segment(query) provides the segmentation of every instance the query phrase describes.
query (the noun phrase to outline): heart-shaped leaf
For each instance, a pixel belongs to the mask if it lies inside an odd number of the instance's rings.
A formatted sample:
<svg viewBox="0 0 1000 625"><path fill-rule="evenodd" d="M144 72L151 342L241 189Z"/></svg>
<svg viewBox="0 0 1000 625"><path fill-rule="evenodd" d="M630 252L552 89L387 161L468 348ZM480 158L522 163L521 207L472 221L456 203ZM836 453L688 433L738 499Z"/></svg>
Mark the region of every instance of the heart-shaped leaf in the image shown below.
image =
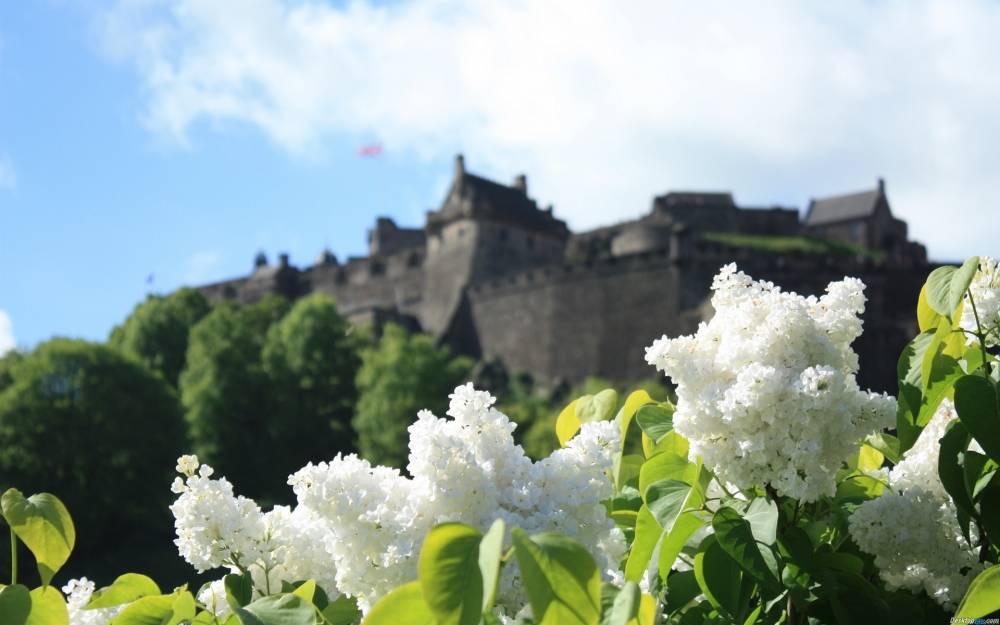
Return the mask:
<svg viewBox="0 0 1000 625"><path fill-rule="evenodd" d="M483 610L484 598L483 576L479 566L479 546L483 535L473 527L459 523L445 523L432 529L423 543L417 568L424 599L439 625L475 625L480 621Z"/></svg>
<svg viewBox="0 0 1000 625"><path fill-rule="evenodd" d="M161 591L155 582L150 578L144 575L132 573L128 573L120 576L109 586L98 590L93 594L91 600L86 604L85 609L107 608L129 603L147 596L160 595Z"/></svg>
<svg viewBox="0 0 1000 625"><path fill-rule="evenodd" d="M66 562L75 544L75 530L71 517L62 502L53 495L46 493L37 494L27 498L18 490L11 488L5 492L0 500L4 517L17 536L28 548L35 557L43 585L48 585L54 575Z"/></svg>

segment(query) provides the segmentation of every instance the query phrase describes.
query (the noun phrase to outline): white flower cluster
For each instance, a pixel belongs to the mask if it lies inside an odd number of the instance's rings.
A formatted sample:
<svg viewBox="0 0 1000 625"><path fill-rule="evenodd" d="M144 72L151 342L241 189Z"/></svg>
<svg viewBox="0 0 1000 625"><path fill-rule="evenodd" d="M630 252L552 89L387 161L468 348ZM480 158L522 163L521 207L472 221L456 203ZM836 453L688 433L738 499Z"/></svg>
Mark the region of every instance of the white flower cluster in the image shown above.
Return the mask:
<svg viewBox="0 0 1000 625"><path fill-rule="evenodd" d="M288 479L298 499L295 509L277 508L264 515L252 501L234 496L230 483L198 474L198 462L183 459L178 468L188 476L174 487L181 494L174 506L179 551L200 570L221 566L254 567L256 588L263 590L263 584L312 578L333 598L342 593L355 597L365 612L382 596L416 576L416 565L423 539L432 526L447 521L465 522L484 530L497 518L528 532L560 531L588 546L607 576L615 572L626 548L624 538L600 503L614 494L609 474L620 445L618 427L612 422L586 423L569 444L538 463L532 462L510 436L516 425L492 406L496 399L468 384L454 391L446 420L423 410L410 430L409 478L388 467L374 466L352 454L301 469ZM502 580L499 600L512 614L525 604L515 569L509 565ZM222 595L218 583L202 592L205 604ZM267 579L255 571L270 570ZM226 603L216 600L222 614Z"/></svg>
<svg viewBox="0 0 1000 625"><path fill-rule="evenodd" d="M324 538L323 524L306 509L292 509L280 505L265 514L253 500L234 494L232 483L225 479L210 479L214 469L207 465L200 465L196 456L184 456L179 459L177 469L186 476L176 479L171 489L180 495L170 508L175 518L176 544L181 556L200 572L225 566L232 572L250 571L258 593L281 589L281 581L289 582L313 578L334 598L333 572L329 559L315 548ZM229 608L223 600L217 606L221 613Z"/></svg>
<svg viewBox="0 0 1000 625"><path fill-rule="evenodd" d="M95 584L85 577L77 579L71 579L61 590L66 596L66 601L69 619L69 625L106 625L123 610L125 606L85 610L84 606L90 601L95 590Z"/></svg>
<svg viewBox="0 0 1000 625"><path fill-rule="evenodd" d="M567 446L534 464L511 439L515 424L492 406L495 398L468 385L455 389L448 412L453 420L439 418L424 410L410 429L409 479L389 468L375 467L353 455L304 468L290 478L300 506L309 509L327 522L326 550L336 565L338 590L357 598L363 610L392 588L415 577L417 556L424 536L434 525L447 521L461 521L485 530L497 517L528 532L558 531L575 538L588 547L607 574L616 569L625 549L624 537L607 516L601 501L614 494L608 474L620 443L617 427L611 422L587 423ZM514 612L524 604L516 574L511 570L502 578L499 601Z"/></svg>
<svg viewBox="0 0 1000 625"><path fill-rule="evenodd" d="M807 502L835 492L835 473L867 434L891 425L896 410L893 397L859 390L855 377L859 359L850 344L861 334L864 305L863 282L852 278L830 284L822 297L805 297L782 291L770 282L756 282L731 264L722 268L712 284L715 315L692 335L656 340L646 351L646 360L674 380L678 399L673 427L690 442L690 458L700 457L718 478L742 488L769 483L777 492Z"/></svg>
<svg viewBox="0 0 1000 625"><path fill-rule="evenodd" d="M881 577L889 589L904 589L914 592L924 591L947 609L953 609L974 577L982 569L974 545L966 541L956 520L956 509L938 477L939 440L956 416L953 405L949 400L945 400L902 461L889 472L889 483L894 491L860 505L849 519L850 535L862 550L873 555Z"/></svg>
<svg viewBox="0 0 1000 625"><path fill-rule="evenodd" d="M980 257L979 268L972 281L965 299L960 322L960 327L971 332L977 332L979 328L976 319L977 315L983 330L986 334L986 342L989 347L1000 345L1000 262L989 257ZM967 342L972 343L978 339L970 335Z"/></svg>

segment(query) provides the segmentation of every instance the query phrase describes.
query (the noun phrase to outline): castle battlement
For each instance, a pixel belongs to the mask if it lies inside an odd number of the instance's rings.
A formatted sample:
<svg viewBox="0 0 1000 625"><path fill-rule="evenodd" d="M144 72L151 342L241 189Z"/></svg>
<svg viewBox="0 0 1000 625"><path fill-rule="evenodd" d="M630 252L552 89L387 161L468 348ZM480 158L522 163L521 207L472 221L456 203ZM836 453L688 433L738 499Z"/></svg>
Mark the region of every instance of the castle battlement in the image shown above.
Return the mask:
<svg viewBox="0 0 1000 625"><path fill-rule="evenodd" d="M929 266L923 246L907 239L907 224L892 215L883 180L872 190L811 201L803 219L793 206L740 207L730 192L670 192L653 197L649 211L643 217L573 234L550 205L542 209L529 194L527 177L521 174L508 186L468 172L460 155L455 162L454 178L439 208L429 211L422 227L402 227L388 217L379 217L368 235L369 255L341 260L325 249L314 264L299 269L283 254L275 265L258 253L250 275L200 287L209 299L254 302L272 292L293 299L315 291L331 294L351 321L379 326L390 321L430 333L462 354L501 361L510 369L528 371L542 382L574 382L591 373L622 381L649 375L640 350L656 336L692 332L706 313L711 279L719 267L732 261L749 274L804 293L821 293L829 281L855 275L889 293L891 297L869 290L868 328L887 340L862 353L862 379L877 388L888 388L894 379L894 357L911 333L908 303L914 301Z"/></svg>

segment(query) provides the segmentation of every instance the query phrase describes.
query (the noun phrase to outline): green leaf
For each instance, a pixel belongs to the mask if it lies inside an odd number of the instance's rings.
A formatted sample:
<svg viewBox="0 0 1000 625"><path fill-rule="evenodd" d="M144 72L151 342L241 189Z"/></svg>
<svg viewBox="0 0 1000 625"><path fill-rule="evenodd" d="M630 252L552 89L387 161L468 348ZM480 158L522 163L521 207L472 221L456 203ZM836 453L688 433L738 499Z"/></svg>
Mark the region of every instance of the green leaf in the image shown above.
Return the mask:
<svg viewBox="0 0 1000 625"><path fill-rule="evenodd" d="M698 585L704 595L713 606L728 616L730 620L735 620L741 606L741 596L742 574L740 566L723 550L714 536L709 536L703 541L699 551L695 556L693 568Z"/></svg>
<svg viewBox="0 0 1000 625"><path fill-rule="evenodd" d="M1000 609L1000 565L995 565L982 572L972 581L955 614L955 618L977 618L986 616Z"/></svg>
<svg viewBox="0 0 1000 625"><path fill-rule="evenodd" d="M235 609L235 614L243 625L315 625L316 619L316 608L309 602L296 595L288 593L283 593L263 597L243 607Z"/></svg>
<svg viewBox="0 0 1000 625"><path fill-rule="evenodd" d="M692 484L696 483L701 467L696 463L689 462L686 455L670 452L662 452L650 458L642 465L639 475L639 491L644 494L649 486L655 482L669 479L683 481Z"/></svg>
<svg viewBox="0 0 1000 625"><path fill-rule="evenodd" d="M481 609L482 613L490 611L494 604L498 585L503 554L503 542L505 531L505 523L497 518L483 537L479 546L478 564L483 582L483 600Z"/></svg>
<svg viewBox="0 0 1000 625"><path fill-rule="evenodd" d="M619 426L621 441L625 442L629 427L638 410L646 404L654 403L647 391L640 389L629 394L622 407L617 414L615 419Z"/></svg>
<svg viewBox="0 0 1000 625"><path fill-rule="evenodd" d="M954 309L950 304L951 298L952 279L957 272L957 268L953 266L942 266L931 272L926 281L927 304L937 313L946 317L950 317Z"/></svg>
<svg viewBox="0 0 1000 625"><path fill-rule="evenodd" d="M123 611L110 621L110 625L163 625L173 614L174 595L158 595L141 598L125 607Z"/></svg>
<svg viewBox="0 0 1000 625"><path fill-rule="evenodd" d="M972 256L966 260L963 264L952 276L949 291L949 295L947 305L950 310L949 315L955 312L963 300L965 294L978 270L980 261L978 256Z"/></svg>
<svg viewBox="0 0 1000 625"><path fill-rule="evenodd" d="M423 598L420 581L414 581L398 587L393 590L376 604L362 621L362 625L435 625L435 620L433 614Z"/></svg>
<svg viewBox="0 0 1000 625"><path fill-rule="evenodd" d="M329 603L322 611L322 615L328 625L351 625L359 620L361 613L354 598L342 595L334 601Z"/></svg>
<svg viewBox="0 0 1000 625"><path fill-rule="evenodd" d="M316 594L317 588L315 580L309 579L296 586L292 591L292 594L298 596L304 600L315 605L314 598Z"/></svg>
<svg viewBox="0 0 1000 625"><path fill-rule="evenodd" d="M67 606L62 594L56 588L49 586L43 586L30 591L31 606L30 613L25 625L69 625L69 620Z"/></svg>
<svg viewBox="0 0 1000 625"><path fill-rule="evenodd" d="M610 388L605 389L594 395L585 395L577 400L576 404L575 413L578 420L583 423L607 420L611 418L617 405L618 395L616 391Z"/></svg>
<svg viewBox="0 0 1000 625"><path fill-rule="evenodd" d="M647 507L643 505L637 514L635 526L635 537L632 543L625 566L625 579L631 581L640 581L648 566L663 533L662 529Z"/></svg>
<svg viewBox="0 0 1000 625"><path fill-rule="evenodd" d="M955 407L961 421L987 454L995 461L1000 462L1000 411L995 385L981 376L970 376L966 375L955 383Z"/></svg>
<svg viewBox="0 0 1000 625"><path fill-rule="evenodd" d="M668 404L664 403L658 404L648 404L641 407L638 411L635 417L637 423L642 431L652 440L654 444L659 443L661 439L673 430L672 416L674 412L674 408Z"/></svg>
<svg viewBox="0 0 1000 625"><path fill-rule="evenodd" d="M576 407L579 400L574 400L561 411L556 420L555 429L560 445L564 447L567 443L579 430L581 426L580 420L576 417Z"/></svg>
<svg viewBox="0 0 1000 625"><path fill-rule="evenodd" d="M59 499L49 493L40 493L27 498L18 490L11 488L5 492L0 500L4 517L17 536L25 544L35 557L43 585L48 585L55 574L67 560L75 544L75 529L71 518L65 507Z"/></svg>
<svg viewBox="0 0 1000 625"><path fill-rule="evenodd" d="M893 464L898 464L901 458L900 449L900 443L897 438L887 433L875 433L870 435L865 439L864 444L878 451Z"/></svg>
<svg viewBox="0 0 1000 625"><path fill-rule="evenodd" d="M757 542L768 546L775 545L778 519L778 509L776 503L766 498L759 497L751 501L743 517L749 525L752 535Z"/></svg>
<svg viewBox="0 0 1000 625"><path fill-rule="evenodd" d="M3 587L0 591L0 622L4 625L23 625L27 623L31 610L31 594L27 587L19 584Z"/></svg>
<svg viewBox="0 0 1000 625"><path fill-rule="evenodd" d="M969 446L970 436L962 421L955 420L950 424L940 442L938 465L938 473L943 486L953 500L957 508L969 515L976 515L975 509L966 485L965 473L962 464L962 457Z"/></svg>
<svg viewBox="0 0 1000 625"><path fill-rule="evenodd" d="M601 625L628 625L629 621L637 617L639 609L641 597L641 593L637 583L629 580L615 596L609 610L607 610L600 621Z"/></svg>
<svg viewBox="0 0 1000 625"><path fill-rule="evenodd" d="M671 614L683 608L702 592L695 577L694 570L683 571L675 572L667 578L666 589L666 596L664 604L664 609L667 614Z"/></svg>
<svg viewBox="0 0 1000 625"><path fill-rule="evenodd" d="M479 546L483 535L473 527L459 523L445 523L435 527L428 533L421 550L417 568L424 599L439 625L476 625L480 620L484 605L483 578L479 565Z"/></svg>
<svg viewBox="0 0 1000 625"><path fill-rule="evenodd" d="M253 583L249 574L228 574L223 579L223 583L226 599L230 609L234 611L238 608L243 607L251 603L253 596Z"/></svg>
<svg viewBox="0 0 1000 625"><path fill-rule="evenodd" d="M917 318L919 330L923 332L929 329L933 329L937 327L939 322L942 318L941 315L931 308L927 302L927 287L926 282L922 287L918 297L917 312Z"/></svg>
<svg viewBox="0 0 1000 625"><path fill-rule="evenodd" d="M587 550L578 543L564 536L548 533L539 534L529 537L518 527L513 532L514 547L525 588L537 625L595 625L599 622L601 592L600 577L595 563Z"/></svg>
<svg viewBox="0 0 1000 625"><path fill-rule="evenodd" d="M921 372L924 358L934 337L934 329L922 333L913 339L902 351L897 364L897 373L899 385L897 419L897 433L900 443L900 453L905 452L916 440L922 428L918 423L920 409L923 402L923 384Z"/></svg>
<svg viewBox="0 0 1000 625"><path fill-rule="evenodd" d="M163 622L162 625L179 625L189 623L195 616L197 606L194 598L191 592L184 590L179 592L175 593L171 608L172 613L169 619Z"/></svg>
<svg viewBox="0 0 1000 625"><path fill-rule="evenodd" d="M696 506L700 505L700 499L696 494L693 501L689 501L693 488L689 483L668 479L655 482L647 487L645 494L646 505L652 515L663 530L669 532L682 512L692 505Z"/></svg>
<svg viewBox="0 0 1000 625"><path fill-rule="evenodd" d="M660 548L658 558L658 570L661 580L666 579L670 573L679 555L686 545L691 536L707 523L696 512L685 512L679 517L670 531L663 534L660 543Z"/></svg>
<svg viewBox="0 0 1000 625"><path fill-rule="evenodd" d="M727 506L723 506L715 513L712 523L719 545L742 569L751 575L762 585L772 590L779 588L779 572L773 552L766 546L762 547L755 537L749 522L740 516L739 512Z"/></svg>
<svg viewBox="0 0 1000 625"><path fill-rule="evenodd" d="M132 573L128 573L118 577L110 586L100 589L94 593L90 601L86 604L85 609L107 608L132 602L143 597L162 594L159 587L152 579L144 575Z"/></svg>

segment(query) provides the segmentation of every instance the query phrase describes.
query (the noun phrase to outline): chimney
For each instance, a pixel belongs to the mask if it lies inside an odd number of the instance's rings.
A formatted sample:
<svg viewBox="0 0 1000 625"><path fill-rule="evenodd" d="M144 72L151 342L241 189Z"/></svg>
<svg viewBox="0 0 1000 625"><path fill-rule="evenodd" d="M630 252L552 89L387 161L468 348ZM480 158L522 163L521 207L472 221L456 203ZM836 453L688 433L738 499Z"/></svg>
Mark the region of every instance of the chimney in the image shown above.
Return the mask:
<svg viewBox="0 0 1000 625"><path fill-rule="evenodd" d="M465 169L464 158L462 154L457 154L455 158L455 178L460 179L465 175Z"/></svg>
<svg viewBox="0 0 1000 625"><path fill-rule="evenodd" d="M266 255L263 251L259 251L255 257L254 262L254 267L259 268L267 266L268 263Z"/></svg>
<svg viewBox="0 0 1000 625"><path fill-rule="evenodd" d="M878 183L878 189L879 193L884 195L885 191L885 182L884 178L880 177L877 179Z"/></svg>
<svg viewBox="0 0 1000 625"><path fill-rule="evenodd" d="M512 187L518 190L527 195L527 184L526 175L522 174L516 176Z"/></svg>
<svg viewBox="0 0 1000 625"><path fill-rule="evenodd" d="M281 267L288 267L289 263L289 256L286 252L279 255L279 263Z"/></svg>

